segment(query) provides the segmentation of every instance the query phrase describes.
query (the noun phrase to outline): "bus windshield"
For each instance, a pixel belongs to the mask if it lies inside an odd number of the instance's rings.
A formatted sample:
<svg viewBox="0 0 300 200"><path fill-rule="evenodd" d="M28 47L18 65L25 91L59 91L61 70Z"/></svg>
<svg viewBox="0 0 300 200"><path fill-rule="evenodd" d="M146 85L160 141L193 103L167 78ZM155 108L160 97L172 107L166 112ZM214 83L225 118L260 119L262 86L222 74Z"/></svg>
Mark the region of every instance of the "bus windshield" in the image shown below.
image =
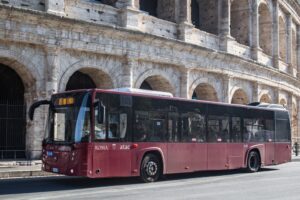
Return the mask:
<svg viewBox="0 0 300 200"><path fill-rule="evenodd" d="M88 141L90 133L90 93L71 93L61 94L53 96L52 101L54 105L51 109L50 107L48 126L48 137L45 142L64 143L76 143L81 142Z"/></svg>

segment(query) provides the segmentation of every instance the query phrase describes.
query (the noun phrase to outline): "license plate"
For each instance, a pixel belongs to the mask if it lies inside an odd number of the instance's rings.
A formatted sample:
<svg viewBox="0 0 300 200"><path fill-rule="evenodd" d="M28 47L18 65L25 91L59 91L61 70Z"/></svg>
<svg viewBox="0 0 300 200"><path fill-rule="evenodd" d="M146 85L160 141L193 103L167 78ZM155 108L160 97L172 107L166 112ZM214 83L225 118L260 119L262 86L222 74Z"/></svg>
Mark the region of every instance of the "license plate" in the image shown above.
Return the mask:
<svg viewBox="0 0 300 200"><path fill-rule="evenodd" d="M59 172L59 169L57 168L52 168L52 172L57 173Z"/></svg>
<svg viewBox="0 0 300 200"><path fill-rule="evenodd" d="M52 157L53 156L53 152L51 151L47 151L47 156Z"/></svg>

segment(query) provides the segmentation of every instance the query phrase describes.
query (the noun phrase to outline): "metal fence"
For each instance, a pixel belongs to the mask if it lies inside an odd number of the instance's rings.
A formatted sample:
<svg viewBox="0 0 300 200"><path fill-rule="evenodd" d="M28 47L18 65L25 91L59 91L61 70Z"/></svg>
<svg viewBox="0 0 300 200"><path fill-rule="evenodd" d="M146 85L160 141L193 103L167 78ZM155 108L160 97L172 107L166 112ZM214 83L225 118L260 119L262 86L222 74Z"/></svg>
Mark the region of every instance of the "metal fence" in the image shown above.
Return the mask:
<svg viewBox="0 0 300 200"><path fill-rule="evenodd" d="M9 159L9 158L13 159L26 158L25 144L26 126L26 106L19 101L5 100L0 100L0 159Z"/></svg>

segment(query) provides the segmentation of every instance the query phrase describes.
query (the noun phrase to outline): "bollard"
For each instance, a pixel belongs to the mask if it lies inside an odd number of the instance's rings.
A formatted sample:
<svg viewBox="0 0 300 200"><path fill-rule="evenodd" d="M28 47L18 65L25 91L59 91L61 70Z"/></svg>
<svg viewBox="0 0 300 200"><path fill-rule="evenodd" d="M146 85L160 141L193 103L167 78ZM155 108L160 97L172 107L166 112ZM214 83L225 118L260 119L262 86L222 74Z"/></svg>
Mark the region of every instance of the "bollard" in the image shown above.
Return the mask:
<svg viewBox="0 0 300 200"><path fill-rule="evenodd" d="M294 151L296 156L298 156L299 152L299 146L298 142L295 142L294 145Z"/></svg>

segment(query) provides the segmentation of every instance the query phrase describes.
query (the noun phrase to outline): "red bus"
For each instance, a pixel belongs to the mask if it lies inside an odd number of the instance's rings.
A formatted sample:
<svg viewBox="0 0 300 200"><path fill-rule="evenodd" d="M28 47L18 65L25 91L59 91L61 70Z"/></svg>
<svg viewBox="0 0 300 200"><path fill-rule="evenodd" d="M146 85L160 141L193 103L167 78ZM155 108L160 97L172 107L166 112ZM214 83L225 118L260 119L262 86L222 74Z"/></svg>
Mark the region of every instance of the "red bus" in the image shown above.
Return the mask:
<svg viewBox="0 0 300 200"><path fill-rule="evenodd" d="M44 171L74 176L84 176L92 178L140 176L144 182L152 182L157 180L164 174L181 173L210 170L220 170L245 168L250 172L256 172L263 166L274 165L291 161L291 133L289 115L288 111L280 105L270 104L235 105L205 101L174 98L165 93L132 89L126 92L122 90L108 90L93 89L66 92L53 95L50 101L45 100L34 103L31 107L29 114L32 120L35 108L44 104L49 104L49 116L46 136L43 142L42 158Z"/></svg>

